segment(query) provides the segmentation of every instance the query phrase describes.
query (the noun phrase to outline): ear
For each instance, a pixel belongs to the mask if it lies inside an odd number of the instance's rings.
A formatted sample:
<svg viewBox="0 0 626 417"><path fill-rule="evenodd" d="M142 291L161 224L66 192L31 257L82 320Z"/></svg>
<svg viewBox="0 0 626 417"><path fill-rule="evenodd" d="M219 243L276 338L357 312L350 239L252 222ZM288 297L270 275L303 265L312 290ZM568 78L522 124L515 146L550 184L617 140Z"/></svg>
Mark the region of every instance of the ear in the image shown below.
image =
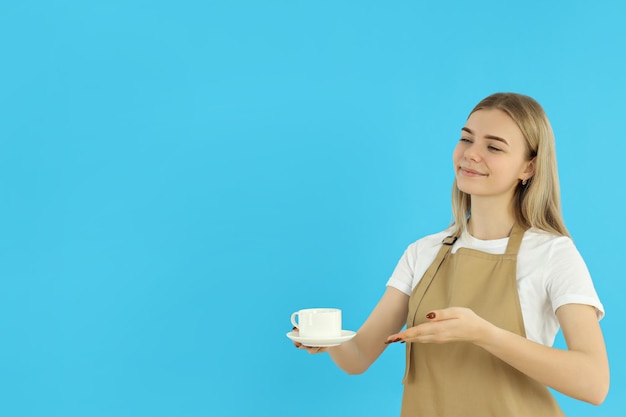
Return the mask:
<svg viewBox="0 0 626 417"><path fill-rule="evenodd" d="M535 168L536 158L537 157L533 158L529 161L527 161L526 165L521 175L520 180L527 180L533 177L535 173Z"/></svg>

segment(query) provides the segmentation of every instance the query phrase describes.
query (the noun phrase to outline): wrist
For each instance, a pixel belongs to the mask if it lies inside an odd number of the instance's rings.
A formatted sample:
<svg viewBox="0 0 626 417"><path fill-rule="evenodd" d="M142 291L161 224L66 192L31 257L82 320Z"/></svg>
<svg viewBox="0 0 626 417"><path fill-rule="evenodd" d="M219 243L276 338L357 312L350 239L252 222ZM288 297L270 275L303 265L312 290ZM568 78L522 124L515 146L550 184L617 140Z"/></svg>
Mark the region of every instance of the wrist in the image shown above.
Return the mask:
<svg viewBox="0 0 626 417"><path fill-rule="evenodd" d="M489 322L485 320L484 325L479 333L479 336L475 344L481 347L486 348L487 346L494 345L496 340L498 339L498 334L501 329Z"/></svg>

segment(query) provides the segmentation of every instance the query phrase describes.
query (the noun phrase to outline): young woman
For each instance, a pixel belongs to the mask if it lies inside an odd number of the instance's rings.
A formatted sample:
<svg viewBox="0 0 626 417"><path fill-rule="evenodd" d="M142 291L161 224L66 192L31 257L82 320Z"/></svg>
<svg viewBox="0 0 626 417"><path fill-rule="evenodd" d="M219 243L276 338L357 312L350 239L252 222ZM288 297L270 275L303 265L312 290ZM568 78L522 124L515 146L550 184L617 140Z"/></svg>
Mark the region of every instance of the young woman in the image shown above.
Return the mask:
<svg viewBox="0 0 626 417"><path fill-rule="evenodd" d="M351 374L363 373L391 343L405 341L407 350L402 416L564 416L547 387L592 404L602 403L609 389L609 369L605 346L598 321L604 313L585 264L569 236L562 219L553 132L542 107L530 97L511 93L497 93L482 100L470 113L453 154L455 177L452 196L454 222L448 230L418 240L407 248L388 282L384 295L352 340L338 346L327 348L298 347L312 353L327 352L340 368ZM551 348L560 325L568 350Z"/></svg>

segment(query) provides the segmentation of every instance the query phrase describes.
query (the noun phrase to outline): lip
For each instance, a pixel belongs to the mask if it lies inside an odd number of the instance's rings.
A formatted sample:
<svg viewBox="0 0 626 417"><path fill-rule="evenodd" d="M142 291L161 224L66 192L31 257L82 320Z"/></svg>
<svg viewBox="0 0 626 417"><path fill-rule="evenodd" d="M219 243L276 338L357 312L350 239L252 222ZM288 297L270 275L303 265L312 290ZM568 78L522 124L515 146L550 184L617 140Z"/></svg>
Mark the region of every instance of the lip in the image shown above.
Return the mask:
<svg viewBox="0 0 626 417"><path fill-rule="evenodd" d="M459 172L461 174L468 177L479 177L486 176L486 174L473 170L468 168L460 167Z"/></svg>

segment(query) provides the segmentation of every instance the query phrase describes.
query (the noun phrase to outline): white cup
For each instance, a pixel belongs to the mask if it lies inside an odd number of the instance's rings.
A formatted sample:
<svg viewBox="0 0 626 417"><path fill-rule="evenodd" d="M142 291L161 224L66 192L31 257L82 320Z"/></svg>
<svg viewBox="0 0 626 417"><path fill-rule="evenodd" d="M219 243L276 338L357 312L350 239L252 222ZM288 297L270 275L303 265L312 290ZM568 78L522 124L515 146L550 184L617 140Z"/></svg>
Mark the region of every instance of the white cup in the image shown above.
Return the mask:
<svg viewBox="0 0 626 417"><path fill-rule="evenodd" d="M298 328L300 337L307 338L333 338L341 336L342 326L342 315L340 309L332 308L312 308L308 309L303 309L293 313L291 319L292 324ZM298 319L296 320L296 315Z"/></svg>

